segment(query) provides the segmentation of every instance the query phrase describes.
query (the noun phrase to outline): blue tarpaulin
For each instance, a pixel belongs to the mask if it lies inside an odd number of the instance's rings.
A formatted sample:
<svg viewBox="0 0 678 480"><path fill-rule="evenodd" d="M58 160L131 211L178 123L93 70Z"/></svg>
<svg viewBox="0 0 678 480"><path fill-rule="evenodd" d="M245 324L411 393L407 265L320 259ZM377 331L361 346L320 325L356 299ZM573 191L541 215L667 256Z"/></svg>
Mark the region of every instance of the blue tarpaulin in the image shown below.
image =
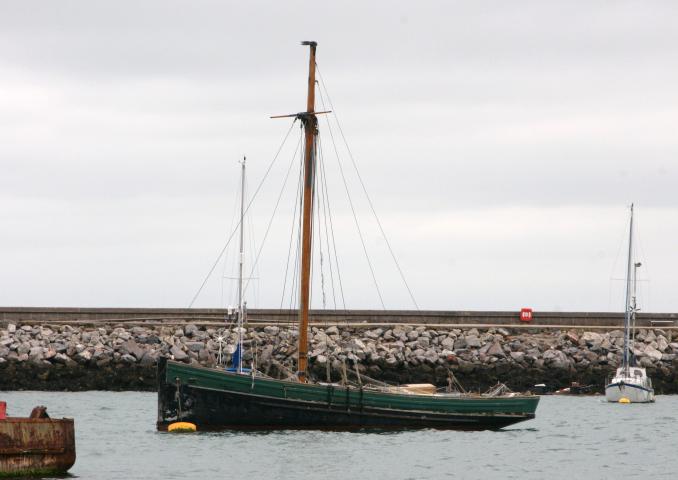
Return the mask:
<svg viewBox="0 0 678 480"><path fill-rule="evenodd" d="M236 349L232 357L232 368L236 370L237 370L240 365L242 352L241 351L240 344L238 344Z"/></svg>
<svg viewBox="0 0 678 480"><path fill-rule="evenodd" d="M242 352L239 344L232 356L231 367L227 367L224 369L228 372L245 373L251 373L251 368L245 368L241 367L241 362Z"/></svg>

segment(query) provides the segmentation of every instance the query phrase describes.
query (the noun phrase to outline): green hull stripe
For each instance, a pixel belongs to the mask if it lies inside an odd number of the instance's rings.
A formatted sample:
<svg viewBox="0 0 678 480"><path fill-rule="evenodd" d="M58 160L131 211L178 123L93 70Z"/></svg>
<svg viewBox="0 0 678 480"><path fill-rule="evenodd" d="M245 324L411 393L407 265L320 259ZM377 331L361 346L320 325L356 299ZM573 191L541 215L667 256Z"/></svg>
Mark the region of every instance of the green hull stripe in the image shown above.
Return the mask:
<svg viewBox="0 0 678 480"><path fill-rule="evenodd" d="M166 382L171 385L175 384L177 378L185 385L212 390L256 395L278 399L286 399L317 403L325 405L330 404L337 408L354 408L367 407L391 410L469 414L534 414L539 401L539 396L489 397L461 397L438 395L401 394L354 388L348 390L344 387L297 383L288 381L259 378L202 367L195 367L171 361L167 363Z"/></svg>

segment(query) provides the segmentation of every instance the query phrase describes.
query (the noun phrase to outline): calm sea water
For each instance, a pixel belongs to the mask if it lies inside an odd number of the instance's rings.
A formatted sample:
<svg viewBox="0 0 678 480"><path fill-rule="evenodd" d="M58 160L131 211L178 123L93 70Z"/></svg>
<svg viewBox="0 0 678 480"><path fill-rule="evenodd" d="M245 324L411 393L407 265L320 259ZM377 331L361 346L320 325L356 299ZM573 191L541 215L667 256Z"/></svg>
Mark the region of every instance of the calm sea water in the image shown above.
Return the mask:
<svg viewBox="0 0 678 480"><path fill-rule="evenodd" d="M379 433L317 432L289 431L260 433L205 433L178 435L156 432L154 425L156 413L156 395L151 393L84 392L80 393L0 392L0 399L8 401L8 414L16 416L26 416L34 405L45 404L53 417L69 416L76 419L77 461L71 472L74 477L85 479L202 479L233 478L264 479L438 479L442 478L531 479L640 478L641 474L656 478L676 478L678 474L678 396L659 396L655 405L606 404L601 397L542 397L536 419L496 432L419 431Z"/></svg>

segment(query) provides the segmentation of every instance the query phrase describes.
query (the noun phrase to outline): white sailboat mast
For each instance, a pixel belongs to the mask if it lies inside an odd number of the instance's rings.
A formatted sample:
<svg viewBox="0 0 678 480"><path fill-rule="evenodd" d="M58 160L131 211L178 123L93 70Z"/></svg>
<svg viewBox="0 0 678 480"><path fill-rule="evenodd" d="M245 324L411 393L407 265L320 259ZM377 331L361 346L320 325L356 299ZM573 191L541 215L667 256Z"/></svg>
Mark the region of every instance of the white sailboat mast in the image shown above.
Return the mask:
<svg viewBox="0 0 678 480"><path fill-rule="evenodd" d="M238 288L238 343L240 350L239 362L236 367L238 372L242 373L242 367L243 339L242 331L244 319L243 286L244 254L244 214L245 192L246 158L244 156L241 165L241 193L240 212L239 265Z"/></svg>
<svg viewBox="0 0 678 480"><path fill-rule="evenodd" d="M626 284L625 309L624 334L625 332L624 343L623 366L625 374L628 374L629 362L630 329L633 306L631 304L631 291L632 277L633 255L633 204L631 204L630 211L630 220L629 235L628 250L627 267Z"/></svg>
<svg viewBox="0 0 678 480"><path fill-rule="evenodd" d="M244 210L245 188L245 180L246 158L244 156L241 165L241 196L240 215L239 260L238 294L238 302L239 314L242 315L243 307L243 280L244 258L244 230L243 226L244 220Z"/></svg>

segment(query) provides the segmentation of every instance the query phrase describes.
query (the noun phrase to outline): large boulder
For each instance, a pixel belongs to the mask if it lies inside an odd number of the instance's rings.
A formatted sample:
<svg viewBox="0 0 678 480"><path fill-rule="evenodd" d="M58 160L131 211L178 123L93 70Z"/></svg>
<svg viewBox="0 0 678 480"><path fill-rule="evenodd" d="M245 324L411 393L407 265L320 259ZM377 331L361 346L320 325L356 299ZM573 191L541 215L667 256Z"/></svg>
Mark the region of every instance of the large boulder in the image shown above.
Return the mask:
<svg viewBox="0 0 678 480"><path fill-rule="evenodd" d="M205 344L202 342L196 341L193 341L189 342L185 342L185 344L188 350L194 352L199 352L205 348Z"/></svg>
<svg viewBox="0 0 678 480"><path fill-rule="evenodd" d="M78 363L85 364L89 362L92 358L92 353L88 350L83 350L75 355L75 359Z"/></svg>
<svg viewBox="0 0 678 480"><path fill-rule="evenodd" d="M131 337L131 333L123 330L117 333L117 337L122 340L125 341L129 340Z"/></svg>
<svg viewBox="0 0 678 480"><path fill-rule="evenodd" d="M525 353L523 352L510 352L510 355L512 359L516 362L520 362L524 361L525 355Z"/></svg>
<svg viewBox="0 0 678 480"><path fill-rule="evenodd" d="M580 339L580 345L582 342L590 346L600 346L604 339L603 335L595 332L585 332Z"/></svg>
<svg viewBox="0 0 678 480"><path fill-rule="evenodd" d="M264 327L264 333L268 335L275 336L279 334L280 328L276 326L269 325Z"/></svg>
<svg viewBox="0 0 678 480"><path fill-rule="evenodd" d="M328 359L325 355L317 355L315 358L315 362L321 365L325 365L327 363Z"/></svg>
<svg viewBox="0 0 678 480"><path fill-rule="evenodd" d="M130 339L124 343L119 347L121 354L128 354L134 356L138 361L142 358L145 352L145 350L138 345L135 340Z"/></svg>
<svg viewBox="0 0 678 480"><path fill-rule="evenodd" d="M579 342L579 337L576 332L577 331L568 331L565 337L568 340L574 344L578 344Z"/></svg>
<svg viewBox="0 0 678 480"><path fill-rule="evenodd" d="M66 355L62 353L57 353L54 357L53 359L55 363L57 363L69 366L74 365L76 362Z"/></svg>
<svg viewBox="0 0 678 480"><path fill-rule="evenodd" d="M324 330L327 335L338 335L339 333L339 331L337 327L335 326L331 326Z"/></svg>
<svg viewBox="0 0 678 480"><path fill-rule="evenodd" d="M649 345L645 348L644 352L645 356L649 357L651 360L656 361L660 361L662 358L662 353L658 350L650 345Z"/></svg>
<svg viewBox="0 0 678 480"><path fill-rule="evenodd" d="M383 329L379 328L378 328L374 330L369 330L365 332L364 336L369 339L374 340L380 338L383 333Z"/></svg>
<svg viewBox="0 0 678 480"><path fill-rule="evenodd" d="M571 362L569 358L560 350L553 349L549 349L543 353L542 357L544 361L545 365L547 365L557 369L565 369L569 368Z"/></svg>
<svg viewBox="0 0 678 480"><path fill-rule="evenodd" d="M129 354L125 354L121 356L121 361L125 363L132 364L136 363L136 359L133 355Z"/></svg>
<svg viewBox="0 0 678 480"><path fill-rule="evenodd" d="M651 368L655 366L654 365L652 359L648 357L641 357L639 361L641 367L647 368Z"/></svg>
<svg viewBox="0 0 678 480"><path fill-rule="evenodd" d="M188 356L181 348L176 345L170 349L170 353L176 361L185 361L188 357Z"/></svg>
<svg viewBox="0 0 678 480"><path fill-rule="evenodd" d="M503 350L500 342L495 340L490 346L486 353L486 354L490 356L501 357L505 357L505 353Z"/></svg>

